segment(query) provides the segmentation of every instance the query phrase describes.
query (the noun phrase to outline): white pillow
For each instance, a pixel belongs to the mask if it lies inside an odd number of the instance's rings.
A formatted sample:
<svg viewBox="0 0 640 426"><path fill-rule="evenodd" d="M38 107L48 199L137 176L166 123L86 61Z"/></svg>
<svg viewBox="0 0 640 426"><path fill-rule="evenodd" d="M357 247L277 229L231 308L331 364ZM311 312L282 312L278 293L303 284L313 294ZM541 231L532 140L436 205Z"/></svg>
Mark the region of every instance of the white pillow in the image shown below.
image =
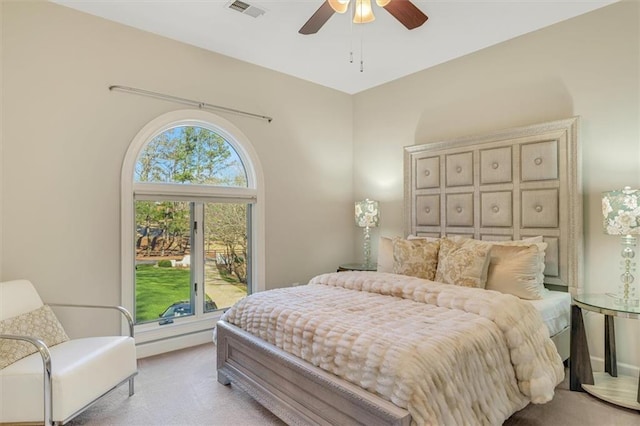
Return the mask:
<svg viewBox="0 0 640 426"><path fill-rule="evenodd" d="M514 295L523 299L542 299L544 288L540 270L539 249L535 244L529 245L512 245L494 244L491 250L491 258L486 285L486 289Z"/></svg>
<svg viewBox="0 0 640 426"><path fill-rule="evenodd" d="M432 242L439 240L440 238L426 236L422 236L410 234L410 235L407 236L408 241L409 240L422 239Z"/></svg>
<svg viewBox="0 0 640 426"><path fill-rule="evenodd" d="M378 245L377 266L377 272L384 272L393 273L393 243L391 238L384 237L380 237Z"/></svg>

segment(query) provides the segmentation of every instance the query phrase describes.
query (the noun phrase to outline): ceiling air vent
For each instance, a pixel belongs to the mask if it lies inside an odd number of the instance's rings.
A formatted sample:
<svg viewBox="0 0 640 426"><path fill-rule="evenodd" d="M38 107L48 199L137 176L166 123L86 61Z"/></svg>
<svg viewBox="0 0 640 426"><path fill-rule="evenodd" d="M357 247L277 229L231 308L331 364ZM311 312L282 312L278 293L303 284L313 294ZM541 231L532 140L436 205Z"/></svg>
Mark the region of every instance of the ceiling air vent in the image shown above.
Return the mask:
<svg viewBox="0 0 640 426"><path fill-rule="evenodd" d="M228 3L228 8L239 12L252 17L256 18L264 14L265 10L259 8L239 0L236 0Z"/></svg>

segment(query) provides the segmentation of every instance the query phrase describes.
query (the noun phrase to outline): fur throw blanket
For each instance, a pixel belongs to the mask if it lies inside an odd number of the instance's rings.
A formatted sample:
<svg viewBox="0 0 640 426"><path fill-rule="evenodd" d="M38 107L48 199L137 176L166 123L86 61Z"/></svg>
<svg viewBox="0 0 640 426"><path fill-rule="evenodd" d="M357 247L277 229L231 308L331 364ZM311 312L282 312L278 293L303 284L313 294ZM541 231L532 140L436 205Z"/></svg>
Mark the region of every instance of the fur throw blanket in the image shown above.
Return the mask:
<svg viewBox="0 0 640 426"><path fill-rule="evenodd" d="M543 403L552 399L555 386L565 378L563 364L538 313L532 305L513 296L486 290L448 285L401 275L371 272L342 272L317 276L307 285L258 293L241 300L224 314L223 319L296 356L384 398L409 411L415 424L425 425L502 424L511 414L530 403Z"/></svg>

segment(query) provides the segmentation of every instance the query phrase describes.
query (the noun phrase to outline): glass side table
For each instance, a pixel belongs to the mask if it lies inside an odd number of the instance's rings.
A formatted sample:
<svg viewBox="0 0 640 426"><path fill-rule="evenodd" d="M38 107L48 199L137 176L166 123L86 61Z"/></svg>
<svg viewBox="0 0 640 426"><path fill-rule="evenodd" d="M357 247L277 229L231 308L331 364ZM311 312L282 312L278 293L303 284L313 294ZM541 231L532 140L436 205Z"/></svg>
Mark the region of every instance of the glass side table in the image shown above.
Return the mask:
<svg viewBox="0 0 640 426"><path fill-rule="evenodd" d="M626 306L614 303L614 298L605 294L581 294L573 297L571 317L570 390L575 391L585 391L599 398L611 403L640 411L640 386L639 379L633 377L618 375L617 370L614 322L614 317L640 319L640 307ZM582 313L583 310L599 313L604 315L605 328L604 332L605 354L605 371L593 373L591 365Z"/></svg>
<svg viewBox="0 0 640 426"><path fill-rule="evenodd" d="M347 264L342 264L337 268L337 272L348 271L377 271L377 264L372 262L369 266L361 263L345 263Z"/></svg>

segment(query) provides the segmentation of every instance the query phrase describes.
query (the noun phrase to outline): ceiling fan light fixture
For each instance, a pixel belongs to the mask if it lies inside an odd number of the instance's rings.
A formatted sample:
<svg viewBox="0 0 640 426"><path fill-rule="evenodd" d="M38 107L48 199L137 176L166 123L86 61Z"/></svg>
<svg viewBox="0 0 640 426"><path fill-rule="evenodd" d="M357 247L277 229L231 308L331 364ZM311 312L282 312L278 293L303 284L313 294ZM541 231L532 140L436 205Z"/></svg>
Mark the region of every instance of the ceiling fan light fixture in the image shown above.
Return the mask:
<svg viewBox="0 0 640 426"><path fill-rule="evenodd" d="M327 0L327 1L333 10L337 13L341 13L341 14L346 12L348 8L350 0Z"/></svg>
<svg viewBox="0 0 640 426"><path fill-rule="evenodd" d="M349 0L325 0L321 5L300 29L298 32L304 35L316 34L328 20L336 13L345 13L351 6L353 9L353 23L357 24L370 22L375 20L372 9L372 4L371 0L356 0L355 5ZM381 7L409 30L412 30L424 24L428 18L419 8L414 5L412 0L376 0L376 4ZM241 0L230 0L240 4Z"/></svg>
<svg viewBox="0 0 640 426"><path fill-rule="evenodd" d="M353 22L356 23L366 23L371 22L375 20L375 16L374 16L370 0L356 0Z"/></svg>

